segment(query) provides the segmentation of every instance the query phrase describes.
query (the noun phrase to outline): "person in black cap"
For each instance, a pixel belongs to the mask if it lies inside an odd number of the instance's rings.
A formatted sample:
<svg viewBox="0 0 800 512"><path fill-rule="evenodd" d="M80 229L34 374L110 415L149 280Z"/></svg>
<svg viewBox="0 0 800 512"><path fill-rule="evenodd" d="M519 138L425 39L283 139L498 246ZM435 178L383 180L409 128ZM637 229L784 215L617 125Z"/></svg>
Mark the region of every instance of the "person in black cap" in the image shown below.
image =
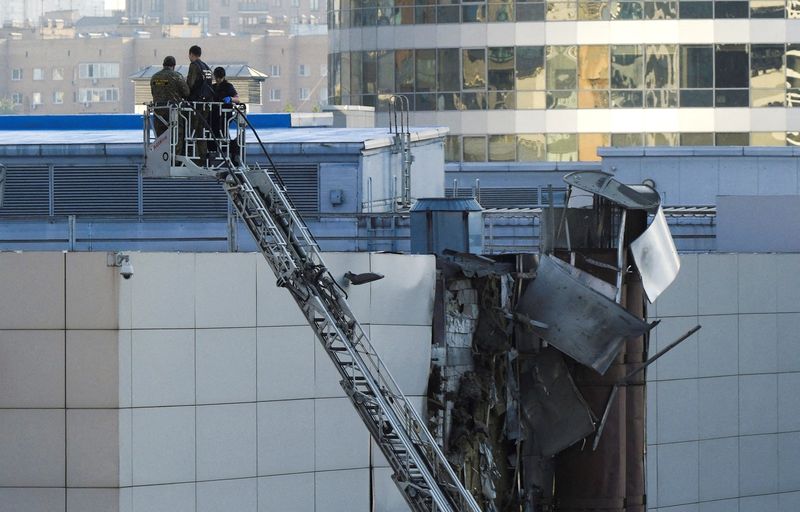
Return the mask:
<svg viewBox="0 0 800 512"><path fill-rule="evenodd" d="M231 104L235 104L240 103L238 93L235 88L226 78L226 73L224 67L216 67L213 72L215 83L213 87L214 91L213 101L216 103ZM215 105L211 115L211 125L213 129L215 138L219 139L227 133L223 125L230 120L223 113L220 105ZM239 148L235 139L230 141L230 156L235 166L239 164ZM216 147L216 141L213 146Z"/></svg>

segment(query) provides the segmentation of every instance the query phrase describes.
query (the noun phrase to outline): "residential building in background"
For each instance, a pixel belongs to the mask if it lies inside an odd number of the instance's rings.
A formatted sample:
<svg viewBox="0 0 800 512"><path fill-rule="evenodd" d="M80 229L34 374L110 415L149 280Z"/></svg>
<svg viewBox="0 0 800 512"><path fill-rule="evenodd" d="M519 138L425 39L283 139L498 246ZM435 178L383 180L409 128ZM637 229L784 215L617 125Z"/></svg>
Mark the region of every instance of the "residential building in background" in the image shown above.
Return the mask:
<svg viewBox="0 0 800 512"><path fill-rule="evenodd" d="M46 13L50 11L76 11L82 16L105 16L111 14L111 9L107 9L106 0L6 0L0 3L0 24L21 26L38 24L38 20Z"/></svg>
<svg viewBox="0 0 800 512"><path fill-rule="evenodd" d="M188 0L177 2L162 0L126 0L126 15L131 18L157 18L162 23L180 23L184 18L201 26L203 31L208 33L229 32L263 33L266 26L285 24L324 24L326 15L326 2L319 0Z"/></svg>
<svg viewBox="0 0 800 512"><path fill-rule="evenodd" d="M147 98L136 98L131 76L149 66L160 66L165 56L174 55L179 64L188 64L188 47L197 44L203 48L203 59L211 66L240 64L269 75L258 94L250 94L251 102L248 106L251 112L310 111L319 109L327 100L327 37L324 25L299 30L290 26L285 30L274 30L257 35L250 35L173 38L164 37L159 26L151 25L149 29L132 30L130 25L120 25L132 35L124 36L90 32L87 36L58 40L8 36L0 41L0 61L5 71L0 74L0 98L5 98L6 113L46 114L134 112L136 103L142 103ZM174 33L184 26L189 31L198 25L167 25Z"/></svg>
<svg viewBox="0 0 800 512"><path fill-rule="evenodd" d="M603 146L800 145L800 69L800 4L783 0L689 1L630 1L604 2L583 0L431 2L371 2L352 0L335 0L329 15L331 104L372 105L385 113L392 93L409 97L413 124L449 126L448 160L470 162L583 161L598 160L596 149Z"/></svg>

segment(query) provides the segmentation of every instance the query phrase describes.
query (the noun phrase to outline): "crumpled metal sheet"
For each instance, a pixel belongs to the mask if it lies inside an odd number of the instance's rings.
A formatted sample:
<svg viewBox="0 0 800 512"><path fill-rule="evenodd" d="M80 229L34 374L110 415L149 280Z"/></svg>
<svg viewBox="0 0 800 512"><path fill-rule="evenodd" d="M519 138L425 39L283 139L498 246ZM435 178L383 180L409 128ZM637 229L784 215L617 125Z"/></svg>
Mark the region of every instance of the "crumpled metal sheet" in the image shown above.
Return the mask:
<svg viewBox="0 0 800 512"><path fill-rule="evenodd" d="M575 187L598 195L629 209L635 209L653 211L660 206L660 196L656 191L649 187L642 185L629 186L621 183L612 177L613 175L599 171L578 171L567 174L562 178L565 182Z"/></svg>
<svg viewBox="0 0 800 512"><path fill-rule="evenodd" d="M535 453L545 456L551 456L565 449L583 439L594 431L593 417L589 407L575 385L561 354L553 348L546 348L534 356L525 360L520 372L520 403L525 423L531 433L529 440L535 447Z"/></svg>
<svg viewBox="0 0 800 512"><path fill-rule="evenodd" d="M661 293L675 280L680 268L680 260L662 208L659 207L654 220L640 236L630 244L630 248L642 279L642 283L648 299L652 304Z"/></svg>
<svg viewBox="0 0 800 512"><path fill-rule="evenodd" d="M638 336L646 332L648 325L605 296L578 280L565 268L566 264L550 255L541 255L537 276L527 287L517 306L517 311L539 322L547 324L548 328L530 327L536 334L577 361L593 368L601 374L605 373L618 353L624 340Z"/></svg>

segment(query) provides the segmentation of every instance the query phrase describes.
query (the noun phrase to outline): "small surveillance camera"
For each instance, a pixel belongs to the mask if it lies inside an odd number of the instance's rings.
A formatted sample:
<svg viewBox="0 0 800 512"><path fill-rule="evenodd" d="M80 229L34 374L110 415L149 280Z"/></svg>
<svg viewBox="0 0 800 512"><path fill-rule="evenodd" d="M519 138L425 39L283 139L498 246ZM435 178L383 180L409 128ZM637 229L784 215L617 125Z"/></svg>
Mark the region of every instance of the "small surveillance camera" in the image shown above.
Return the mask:
<svg viewBox="0 0 800 512"><path fill-rule="evenodd" d="M131 278L134 273L133 265L131 263L129 259L125 259L122 263L120 270L120 275L126 280Z"/></svg>

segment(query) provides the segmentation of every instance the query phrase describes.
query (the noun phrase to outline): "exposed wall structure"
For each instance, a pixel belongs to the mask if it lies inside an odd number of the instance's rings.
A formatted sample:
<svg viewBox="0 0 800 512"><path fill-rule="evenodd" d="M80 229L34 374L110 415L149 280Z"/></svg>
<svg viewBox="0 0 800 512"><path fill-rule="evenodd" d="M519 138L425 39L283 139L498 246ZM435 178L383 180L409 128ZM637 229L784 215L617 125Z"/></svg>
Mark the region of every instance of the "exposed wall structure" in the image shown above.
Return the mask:
<svg viewBox="0 0 800 512"><path fill-rule="evenodd" d="M0 253L0 511L141 512L226 511L332 511L403 510L405 505L388 476L390 471L339 386L335 371L286 291L276 288L273 275L259 254L133 253L134 276L124 281L116 268L106 266L106 253L48 253ZM336 277L347 271L384 273L386 278L373 284L347 288L351 306L371 333L375 346L408 396L425 396L431 353L431 315L434 290L433 257L359 253L326 256Z"/></svg>
<svg viewBox="0 0 800 512"><path fill-rule="evenodd" d="M648 509L661 511L738 512L787 512L800 510L800 394L800 254L683 254L680 275L649 312L662 320L653 336L652 345L657 351L699 322L703 327L699 332L659 360L648 372Z"/></svg>

